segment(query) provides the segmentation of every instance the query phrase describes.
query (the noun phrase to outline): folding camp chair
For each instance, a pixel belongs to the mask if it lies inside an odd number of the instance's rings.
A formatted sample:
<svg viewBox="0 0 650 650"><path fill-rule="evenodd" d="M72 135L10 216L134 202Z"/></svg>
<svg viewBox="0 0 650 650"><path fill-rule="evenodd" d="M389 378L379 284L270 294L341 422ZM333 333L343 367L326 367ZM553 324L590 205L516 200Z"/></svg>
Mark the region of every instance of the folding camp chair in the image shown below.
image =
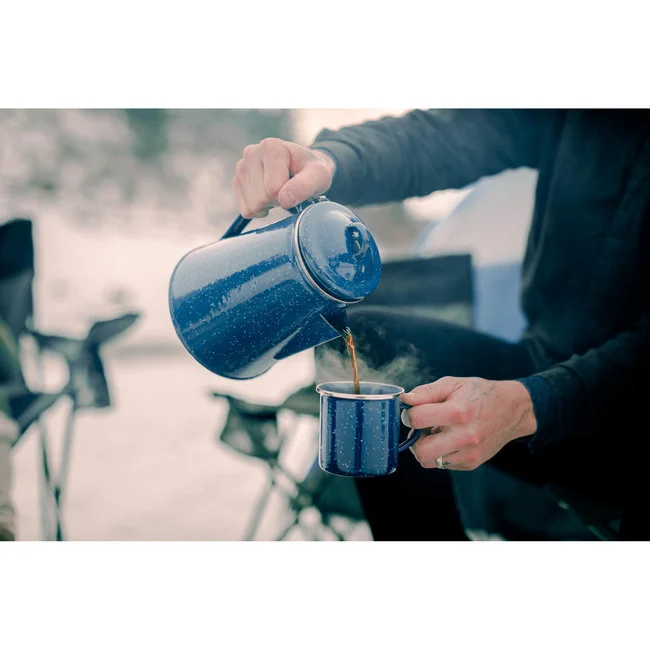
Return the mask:
<svg viewBox="0 0 650 650"><path fill-rule="evenodd" d="M254 509L245 539L253 539L273 490L283 492L290 514L290 522L275 539L284 539L296 526L308 534L314 535L314 530L305 530L301 513L311 508L319 513L321 522L329 534L340 540L345 540L350 527L366 520L353 479L329 474L322 471L315 459L302 479L292 476L280 463L281 452L287 436L280 431L277 414L284 409L302 415L319 416L319 399L313 384L296 392L280 405L272 406L250 403L216 392L212 396L227 399L230 407L227 421L219 436L220 442L240 453L265 462L269 469L269 480ZM472 321L472 280L471 257L467 255L450 255L443 257L389 261L383 265L381 282L378 289L354 309L380 306L395 309L406 315L411 312L433 314L442 319L470 326ZM316 362L318 375L319 356L317 347ZM345 532L340 527L341 523L347 524Z"/></svg>
<svg viewBox="0 0 650 650"><path fill-rule="evenodd" d="M26 334L28 323L33 317L34 248L33 244L32 223L28 217L14 216L0 226L0 320L10 330L6 333L17 349L20 339ZM0 378L0 393L4 401L8 401L11 414L18 422L22 433L49 408L58 400L59 396L48 396L31 392L25 382L20 365L18 348L15 352L17 369L10 370ZM44 491L41 489L41 507L44 502ZM45 435L42 426L39 431L41 438Z"/></svg>
<svg viewBox="0 0 650 650"><path fill-rule="evenodd" d="M45 334L32 330L28 331L36 343L39 356L48 351L62 357L68 368L68 381L57 394L26 394L21 400L26 409L15 415L21 429L17 444L31 424L39 420L42 414L63 396L69 397L70 403L64 433L58 476L54 478L51 467L46 434L43 429L40 440L42 475L47 495L42 511L44 540L63 541L61 508L65 485L68 476L71 448L73 440L75 415L81 410L110 408L111 404L110 392L100 352L103 345L116 338L132 326L138 318L139 314L125 314L114 319L98 321L91 326L86 337L81 339Z"/></svg>
<svg viewBox="0 0 650 650"><path fill-rule="evenodd" d="M68 368L68 381L60 391L53 393L44 392L27 385L22 373L0 386L0 393L8 399L12 416L19 424L19 437L15 444L19 444L28 430L35 425L39 432L39 458L42 485L41 495L42 535L45 540L62 540L61 503L68 472L75 414L82 409L110 407L110 395L100 352L102 346L131 327L138 318L138 314L126 314L114 319L93 323L84 340L44 334L33 328L33 303L34 251L31 219L17 216L0 226L0 317L9 327L16 342L23 337L31 337L36 343L39 364L45 351L62 356ZM61 459L57 480L52 475L47 432L41 416L64 396L71 401L65 430Z"/></svg>
<svg viewBox="0 0 650 650"><path fill-rule="evenodd" d="M245 541L254 539L271 497L276 492L284 498L290 521L274 538L277 542L283 540L295 529L299 529L308 539L323 539L323 531L337 540L343 541L351 528L365 519L353 480L324 473L315 461L301 479L288 471L282 462L282 451L289 437L288 432L280 427L278 415L283 409L299 415L318 416L319 400L313 386L308 386L289 396L285 402L276 406L262 405L244 401L225 394L213 392L211 396L228 401L229 411L225 425L218 435L220 442L237 452L265 463L268 470L268 481L256 503L244 536ZM307 509L319 514L320 527L306 523L302 515Z"/></svg>

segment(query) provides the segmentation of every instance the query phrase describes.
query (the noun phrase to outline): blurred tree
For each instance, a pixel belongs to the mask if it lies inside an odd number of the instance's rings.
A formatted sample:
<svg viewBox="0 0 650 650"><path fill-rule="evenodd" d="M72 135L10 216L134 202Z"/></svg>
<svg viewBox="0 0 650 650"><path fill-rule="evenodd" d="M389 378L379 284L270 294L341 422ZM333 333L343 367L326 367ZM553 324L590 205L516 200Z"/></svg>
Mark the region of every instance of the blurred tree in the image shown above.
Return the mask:
<svg viewBox="0 0 650 650"><path fill-rule="evenodd" d="M161 109L125 109L126 118L133 134L133 151L135 156L142 160L156 159L168 149L168 116L166 111Z"/></svg>
<svg viewBox="0 0 650 650"><path fill-rule="evenodd" d="M88 227L107 224L144 228L149 224L189 227L212 227L233 217L236 209L231 189L235 165L246 145L266 137L291 137L291 116L289 110L230 109L200 110L158 109L100 109L26 110L0 110L0 212L5 213L21 209L36 211L55 211Z"/></svg>

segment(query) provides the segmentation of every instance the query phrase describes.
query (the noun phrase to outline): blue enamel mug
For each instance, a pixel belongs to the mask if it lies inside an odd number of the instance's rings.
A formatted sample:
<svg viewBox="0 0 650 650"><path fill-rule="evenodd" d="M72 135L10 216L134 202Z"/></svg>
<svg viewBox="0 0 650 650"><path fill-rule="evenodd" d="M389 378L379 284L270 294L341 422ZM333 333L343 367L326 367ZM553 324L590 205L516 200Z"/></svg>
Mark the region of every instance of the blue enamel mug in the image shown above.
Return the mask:
<svg viewBox="0 0 650 650"><path fill-rule="evenodd" d="M367 382L360 382L361 395L354 394L352 381L320 383L316 388L320 398L319 467L328 473L358 478L388 475L397 469L399 453L409 448L420 436L421 430L411 430L406 440L399 442L401 417L401 411L410 407L399 400L405 389L395 385Z"/></svg>

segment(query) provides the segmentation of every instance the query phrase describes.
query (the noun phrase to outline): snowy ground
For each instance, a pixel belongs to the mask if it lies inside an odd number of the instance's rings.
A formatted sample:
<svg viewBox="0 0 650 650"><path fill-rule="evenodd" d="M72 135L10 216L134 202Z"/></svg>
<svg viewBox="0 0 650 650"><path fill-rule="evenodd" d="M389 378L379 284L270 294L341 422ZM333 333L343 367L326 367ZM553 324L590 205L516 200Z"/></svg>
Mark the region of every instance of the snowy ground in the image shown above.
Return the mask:
<svg viewBox="0 0 650 650"><path fill-rule="evenodd" d="M258 381L238 385L215 378L192 361L184 352L140 358L108 358L107 364L116 407L106 411L86 412L78 417L65 510L66 535L72 540L236 540L242 536L254 502L265 482L264 465L237 455L215 440L226 415L225 405L208 397L208 389L232 390L254 399L263 394L269 402L280 401L291 390L310 381L312 368L310 356L292 358ZM15 504L18 515L18 533L21 540L40 539L37 463L39 450L34 430L15 452ZM305 471L315 454L315 419L303 418L297 423L285 461L296 472ZM280 499L274 501L258 537L268 540L282 526L284 511ZM55 445L61 438L67 405L62 403L47 419L49 434ZM50 379L55 379L58 369L50 364ZM355 537L368 538L363 525Z"/></svg>

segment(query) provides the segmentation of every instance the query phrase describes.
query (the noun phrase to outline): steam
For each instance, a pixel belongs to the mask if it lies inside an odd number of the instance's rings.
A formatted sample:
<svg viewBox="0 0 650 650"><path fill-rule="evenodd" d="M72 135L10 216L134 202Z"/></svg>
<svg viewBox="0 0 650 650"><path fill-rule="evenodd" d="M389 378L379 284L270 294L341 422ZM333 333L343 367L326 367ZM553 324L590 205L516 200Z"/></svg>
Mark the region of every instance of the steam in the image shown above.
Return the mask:
<svg viewBox="0 0 650 650"><path fill-rule="evenodd" d="M427 383L432 380L424 375L421 369L419 360L414 347L410 346L410 350L399 355L387 363L378 367L373 366L367 358L357 348L357 357L359 372L360 382L375 382L393 384L404 387L407 391L422 383ZM347 353L341 353L331 348L327 348L319 350L316 362L316 383L335 381L350 381L352 377L351 365Z"/></svg>

